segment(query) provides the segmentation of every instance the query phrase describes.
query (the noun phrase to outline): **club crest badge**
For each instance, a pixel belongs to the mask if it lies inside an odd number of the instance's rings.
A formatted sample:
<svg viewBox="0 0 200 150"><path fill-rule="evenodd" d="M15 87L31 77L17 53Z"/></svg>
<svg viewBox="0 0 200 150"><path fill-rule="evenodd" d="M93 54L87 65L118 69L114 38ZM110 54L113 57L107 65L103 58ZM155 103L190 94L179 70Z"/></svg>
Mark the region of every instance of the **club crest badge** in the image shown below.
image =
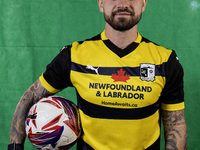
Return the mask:
<svg viewBox="0 0 200 150"><path fill-rule="evenodd" d="M140 79L143 81L153 81L151 82L155 81L155 65L153 64L140 64Z"/></svg>

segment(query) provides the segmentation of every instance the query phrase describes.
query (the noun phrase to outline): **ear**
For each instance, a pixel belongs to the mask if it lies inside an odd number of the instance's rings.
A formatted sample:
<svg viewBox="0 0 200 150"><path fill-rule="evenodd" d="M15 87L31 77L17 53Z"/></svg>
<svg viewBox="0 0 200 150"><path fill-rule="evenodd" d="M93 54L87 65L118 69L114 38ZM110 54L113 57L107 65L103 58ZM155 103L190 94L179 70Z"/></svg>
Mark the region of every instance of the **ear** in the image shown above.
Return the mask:
<svg viewBox="0 0 200 150"><path fill-rule="evenodd" d="M103 13L103 0L98 0L98 4L100 12Z"/></svg>
<svg viewBox="0 0 200 150"><path fill-rule="evenodd" d="M144 12L146 7L147 1L148 0L143 0L143 3L142 12Z"/></svg>

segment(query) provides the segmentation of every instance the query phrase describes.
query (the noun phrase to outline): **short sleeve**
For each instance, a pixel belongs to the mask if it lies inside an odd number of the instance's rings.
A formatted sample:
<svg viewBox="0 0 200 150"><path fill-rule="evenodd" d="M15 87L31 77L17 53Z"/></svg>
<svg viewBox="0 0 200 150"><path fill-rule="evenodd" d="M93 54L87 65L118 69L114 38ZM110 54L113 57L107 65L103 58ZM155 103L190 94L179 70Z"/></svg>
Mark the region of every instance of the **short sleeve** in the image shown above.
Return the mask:
<svg viewBox="0 0 200 150"><path fill-rule="evenodd" d="M184 109L184 98L183 79L183 75L184 75L182 66L181 65L175 52L173 50L167 62L166 63L165 69L166 75L166 84L164 88L160 98L162 103L161 106L163 110L172 111L174 111Z"/></svg>
<svg viewBox="0 0 200 150"><path fill-rule="evenodd" d="M46 70L41 76L39 79L43 85L49 92L56 93L69 86L72 86L70 79L71 55L71 46L65 46L60 52L53 60L50 64L47 65Z"/></svg>

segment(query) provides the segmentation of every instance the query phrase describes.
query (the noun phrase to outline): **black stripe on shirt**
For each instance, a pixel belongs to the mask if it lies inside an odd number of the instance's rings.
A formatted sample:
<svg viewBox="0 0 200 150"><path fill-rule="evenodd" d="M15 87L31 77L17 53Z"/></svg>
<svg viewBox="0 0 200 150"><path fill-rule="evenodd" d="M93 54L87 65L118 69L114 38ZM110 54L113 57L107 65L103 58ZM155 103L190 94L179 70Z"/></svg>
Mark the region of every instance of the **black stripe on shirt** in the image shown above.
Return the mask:
<svg viewBox="0 0 200 150"><path fill-rule="evenodd" d="M101 75L111 75L116 73L121 69L126 72L124 73L127 74L131 76L140 76L140 67L101 67L98 69L98 73ZM93 74L97 74L96 73L94 70L88 69L87 70L87 66L82 65L72 62L71 65L71 70L83 73ZM164 63L160 65L155 65L155 76L165 76L165 64L167 63ZM94 68L98 68L98 66L93 66Z"/></svg>
<svg viewBox="0 0 200 150"><path fill-rule="evenodd" d="M129 109L117 108L106 107L94 104L87 101L83 99L77 94L78 101L78 105L79 109L81 109L84 113L85 114L89 116L94 118L111 119L142 119L150 116L154 114L160 107L159 101L151 105L145 107L139 108L133 108Z"/></svg>

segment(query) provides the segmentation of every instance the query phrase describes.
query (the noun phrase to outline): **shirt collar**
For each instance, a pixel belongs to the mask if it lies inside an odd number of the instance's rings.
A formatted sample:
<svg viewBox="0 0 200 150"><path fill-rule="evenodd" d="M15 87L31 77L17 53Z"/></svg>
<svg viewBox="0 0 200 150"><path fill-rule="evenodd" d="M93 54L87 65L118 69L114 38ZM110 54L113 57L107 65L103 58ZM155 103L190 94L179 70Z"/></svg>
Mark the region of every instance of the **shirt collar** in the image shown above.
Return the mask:
<svg viewBox="0 0 200 150"><path fill-rule="evenodd" d="M138 31L138 34L137 39L133 42L137 43L141 43L142 39L142 37L139 33ZM108 40L108 39L105 34L105 29L101 34L101 39L104 40Z"/></svg>

